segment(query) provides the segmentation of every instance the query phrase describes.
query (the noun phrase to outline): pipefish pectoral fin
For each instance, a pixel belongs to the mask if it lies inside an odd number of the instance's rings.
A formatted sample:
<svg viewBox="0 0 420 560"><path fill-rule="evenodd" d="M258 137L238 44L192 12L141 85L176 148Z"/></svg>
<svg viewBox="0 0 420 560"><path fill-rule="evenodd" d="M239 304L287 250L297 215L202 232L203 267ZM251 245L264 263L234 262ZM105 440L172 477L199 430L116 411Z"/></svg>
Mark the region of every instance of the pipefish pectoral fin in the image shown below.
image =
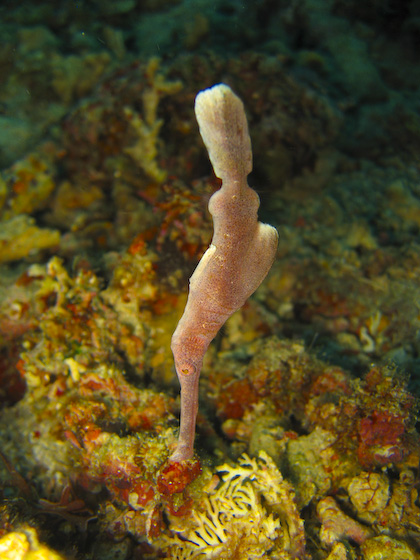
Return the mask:
<svg viewBox="0 0 420 560"><path fill-rule="evenodd" d="M205 271L214 259L214 255L216 251L216 245L211 244L202 257L192 275L189 282L190 286L190 291L196 290L201 282L205 276Z"/></svg>
<svg viewBox="0 0 420 560"><path fill-rule="evenodd" d="M258 228L257 233L250 244L249 248L242 262L240 275L243 288L243 298L244 302L253 294L266 277L274 261L276 255L278 243L278 233L276 229L270 225L258 222Z"/></svg>

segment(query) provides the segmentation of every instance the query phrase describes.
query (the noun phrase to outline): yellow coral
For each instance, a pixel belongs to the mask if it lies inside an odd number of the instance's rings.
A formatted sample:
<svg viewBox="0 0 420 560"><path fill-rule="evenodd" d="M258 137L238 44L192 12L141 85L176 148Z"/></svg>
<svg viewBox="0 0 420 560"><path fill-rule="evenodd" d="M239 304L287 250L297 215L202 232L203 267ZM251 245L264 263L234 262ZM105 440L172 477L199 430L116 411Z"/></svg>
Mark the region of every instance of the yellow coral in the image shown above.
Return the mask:
<svg viewBox="0 0 420 560"><path fill-rule="evenodd" d="M124 150L143 170L150 178L159 183L163 182L166 177L166 172L160 169L156 160L158 152L157 145L158 137L163 121L157 118L157 109L159 101L163 95L173 94L180 90L182 86L180 81L171 82L166 80L162 74L158 74L159 62L158 58L152 58L149 62L146 71L146 77L149 84L144 91L142 98L143 106L143 115L141 116L130 108L125 107L125 114L130 123L131 127L137 138L135 143Z"/></svg>
<svg viewBox="0 0 420 560"><path fill-rule="evenodd" d="M108 70L111 63L111 58L108 52L101 52L97 53L87 53L80 56L74 55L65 56L57 53L52 53L50 63L52 76L51 85L52 89L63 103L68 104L74 100L82 97L88 94L98 82L100 78Z"/></svg>
<svg viewBox="0 0 420 560"><path fill-rule="evenodd" d="M167 559L174 560L201 559L209 558L223 560L239 558L263 558L275 552L277 557L286 560L296 557L296 550L304 554L301 541L303 537L303 526L294 503L290 486L286 483L272 460L265 452L261 451L257 459L251 459L244 453L236 466L223 465L217 470L222 481L216 489L208 492L204 499L194 508L190 517L182 519L171 517L170 522L171 535L161 537L161 545ZM292 544L289 539L296 539Z"/></svg>
<svg viewBox="0 0 420 560"><path fill-rule="evenodd" d="M39 250L51 249L59 245L60 239L60 231L43 228L39 228L35 223L35 219L23 214L3 222L0 234L0 263L15 261L36 254Z"/></svg>
<svg viewBox="0 0 420 560"><path fill-rule="evenodd" d="M2 221L6 221L22 214L31 214L35 211L45 208L51 194L56 187L53 175L54 161L56 155L54 146L47 142L38 149L15 163L9 168L0 173L0 211Z"/></svg>
<svg viewBox="0 0 420 560"><path fill-rule="evenodd" d="M12 532L7 534L0 539L0 558L3 560L63 560L62 556L52 551L45 546L39 543L36 532L33 528L25 527L20 530Z"/></svg>

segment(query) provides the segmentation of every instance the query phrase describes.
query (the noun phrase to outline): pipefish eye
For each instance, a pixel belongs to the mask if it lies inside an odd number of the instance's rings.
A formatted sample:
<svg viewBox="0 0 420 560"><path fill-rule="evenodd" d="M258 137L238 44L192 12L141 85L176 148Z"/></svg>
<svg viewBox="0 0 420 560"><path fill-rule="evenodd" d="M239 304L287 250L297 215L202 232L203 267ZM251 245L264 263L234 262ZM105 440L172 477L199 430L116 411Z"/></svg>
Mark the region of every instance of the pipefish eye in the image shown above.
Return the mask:
<svg viewBox="0 0 420 560"><path fill-rule="evenodd" d="M180 369L180 372L184 375L191 375L195 373L196 373L196 367L192 364L184 363Z"/></svg>

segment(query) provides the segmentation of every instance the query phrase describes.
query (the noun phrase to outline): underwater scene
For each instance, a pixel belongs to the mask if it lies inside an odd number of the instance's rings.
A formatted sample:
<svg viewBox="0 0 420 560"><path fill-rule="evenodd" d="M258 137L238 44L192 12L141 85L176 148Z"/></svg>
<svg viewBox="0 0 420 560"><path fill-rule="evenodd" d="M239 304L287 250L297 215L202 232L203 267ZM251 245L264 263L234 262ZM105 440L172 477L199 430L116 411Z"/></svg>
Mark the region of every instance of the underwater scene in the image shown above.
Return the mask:
<svg viewBox="0 0 420 560"><path fill-rule="evenodd" d="M418 415L420 391L420 0L55 0L0 1L0 560L420 560L420 448Z"/></svg>

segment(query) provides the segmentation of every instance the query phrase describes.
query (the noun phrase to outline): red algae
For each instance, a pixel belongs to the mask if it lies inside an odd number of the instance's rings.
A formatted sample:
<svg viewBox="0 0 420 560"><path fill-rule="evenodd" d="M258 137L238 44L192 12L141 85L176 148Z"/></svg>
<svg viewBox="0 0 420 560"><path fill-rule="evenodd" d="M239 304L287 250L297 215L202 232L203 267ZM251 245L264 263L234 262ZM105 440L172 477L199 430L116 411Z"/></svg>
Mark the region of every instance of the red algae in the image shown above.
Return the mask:
<svg viewBox="0 0 420 560"><path fill-rule="evenodd" d="M200 463L197 459L189 461L169 463L161 472L158 479L158 489L162 494L169 495L182 492L186 487L189 484L199 476L202 471Z"/></svg>
<svg viewBox="0 0 420 560"><path fill-rule="evenodd" d="M406 436L405 417L394 416L385 411L374 411L369 417L360 419L359 430L359 434L360 442L358 450L358 458L361 464L367 468L375 466L382 466L392 463L399 463L409 454L409 450L404 444L403 440Z"/></svg>

